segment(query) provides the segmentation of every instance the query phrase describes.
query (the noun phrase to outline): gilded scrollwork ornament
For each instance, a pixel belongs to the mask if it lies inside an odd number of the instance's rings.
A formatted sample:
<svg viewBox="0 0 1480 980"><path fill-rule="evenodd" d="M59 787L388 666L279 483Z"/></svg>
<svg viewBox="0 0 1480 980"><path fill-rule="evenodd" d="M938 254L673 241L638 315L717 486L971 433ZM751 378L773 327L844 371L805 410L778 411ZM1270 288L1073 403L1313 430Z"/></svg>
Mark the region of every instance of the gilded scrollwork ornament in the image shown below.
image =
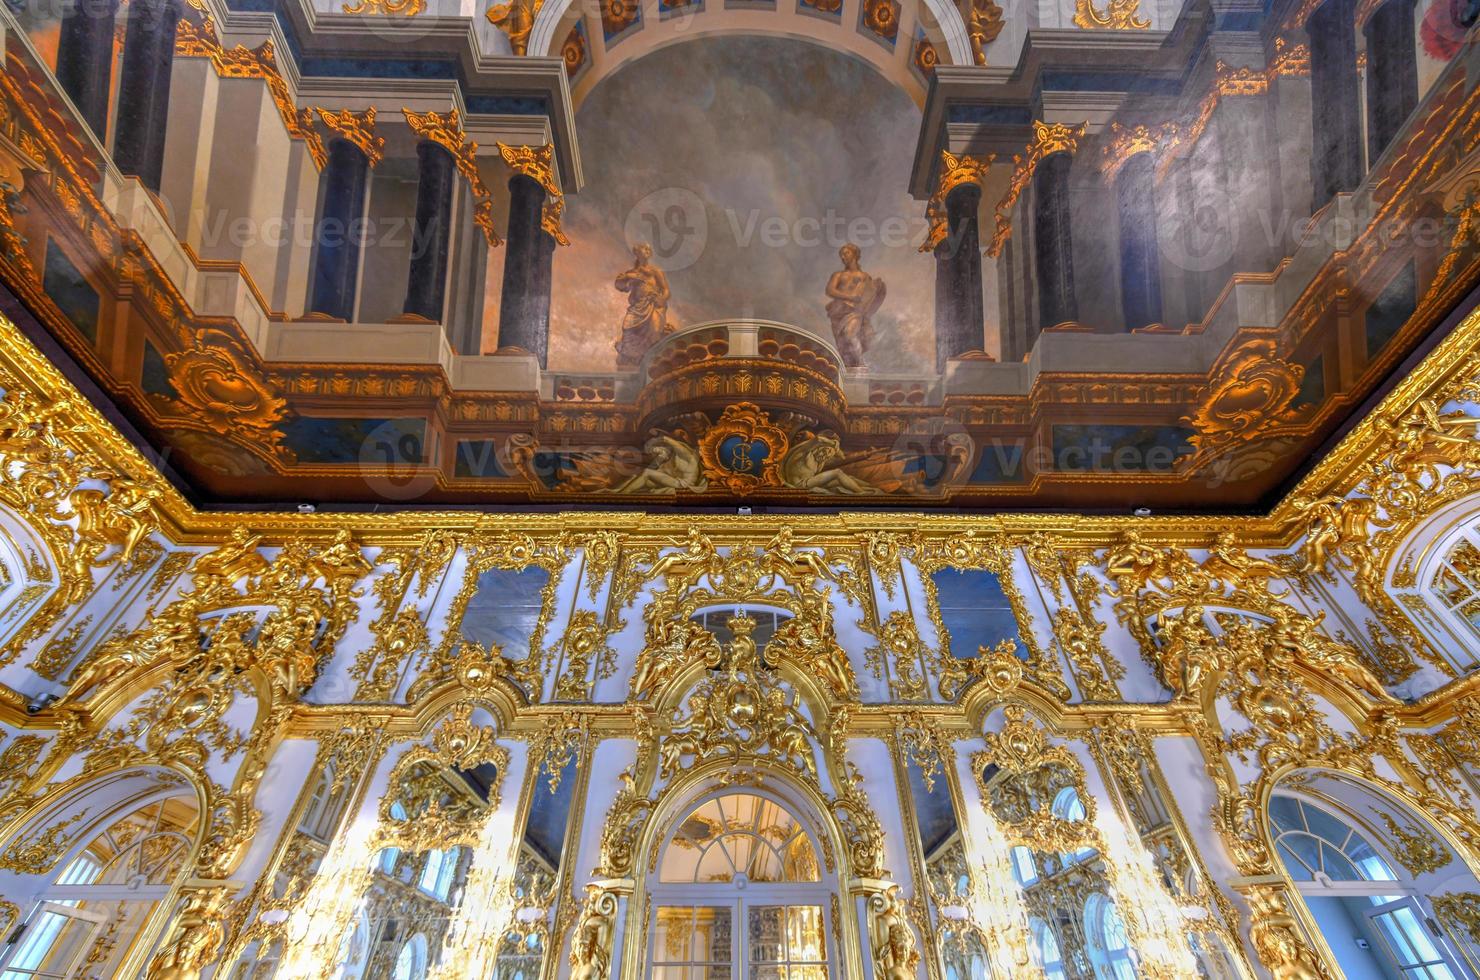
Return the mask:
<svg viewBox="0 0 1480 980"><path fill-rule="evenodd" d="M918 249L922 252L931 252L947 240L950 232L946 201L952 192L963 186L983 187L996 154L988 154L983 159L964 154L957 155L947 150L942 150L936 189L927 204L927 219L929 230L926 239Z"/></svg>
<svg viewBox="0 0 1480 980"><path fill-rule="evenodd" d="M986 253L991 258L998 258L1012 232L1011 211L1027 187L1042 160L1056 152L1075 153L1087 130L1087 122L1074 125L1059 123L1048 124L1040 120L1033 120L1033 139L1021 154L1015 154L1008 189L996 206L995 219L996 226Z"/></svg>
<svg viewBox="0 0 1480 980"><path fill-rule="evenodd" d="M373 105L363 112L355 113L348 109L331 110L323 107L316 108L318 116L329 129L355 147L363 154L369 167L373 170L384 157L385 138L375 132L377 110Z"/></svg>
<svg viewBox="0 0 1480 980"><path fill-rule="evenodd" d="M561 229L561 217L564 207L564 197L555 176L553 144L547 143L542 146L519 145L513 146L500 142L497 146L504 161L514 172L530 178L540 185L546 196L543 202L541 224L542 229L561 246L569 245L570 241ZM492 21L494 11L517 6L520 0L513 3L500 5L490 10L489 16ZM536 0L533 6L537 9L541 0ZM524 53L516 49L516 54Z"/></svg>
<svg viewBox="0 0 1480 980"><path fill-rule="evenodd" d="M1087 29L1134 30L1145 30L1151 26L1151 21L1140 15L1139 0L1111 0L1103 10L1097 8L1091 0L1076 0L1076 7L1072 22L1078 27Z"/></svg>

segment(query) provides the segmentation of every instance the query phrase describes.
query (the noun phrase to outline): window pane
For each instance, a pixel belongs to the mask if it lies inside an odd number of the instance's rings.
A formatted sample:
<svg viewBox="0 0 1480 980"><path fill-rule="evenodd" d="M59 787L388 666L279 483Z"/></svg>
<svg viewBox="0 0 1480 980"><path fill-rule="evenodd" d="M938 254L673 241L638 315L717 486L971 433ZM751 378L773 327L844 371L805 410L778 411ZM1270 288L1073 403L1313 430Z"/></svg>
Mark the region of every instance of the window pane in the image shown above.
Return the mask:
<svg viewBox="0 0 1480 980"><path fill-rule="evenodd" d="M793 963L822 962L826 960L822 920L822 910L820 906L797 906L788 908L787 925L787 937L788 957Z"/></svg>
<svg viewBox="0 0 1480 980"><path fill-rule="evenodd" d="M660 906L656 911L656 924L652 957L654 964L714 964L728 967L732 953L731 930L732 910L728 907L694 907ZM717 975L701 971L688 976L712 978ZM682 972L671 974L677 977L685 976Z"/></svg>
<svg viewBox="0 0 1480 980"><path fill-rule="evenodd" d="M782 907L761 907L750 910L748 930L750 961L757 963L779 963L786 961L784 927L786 910Z"/></svg>

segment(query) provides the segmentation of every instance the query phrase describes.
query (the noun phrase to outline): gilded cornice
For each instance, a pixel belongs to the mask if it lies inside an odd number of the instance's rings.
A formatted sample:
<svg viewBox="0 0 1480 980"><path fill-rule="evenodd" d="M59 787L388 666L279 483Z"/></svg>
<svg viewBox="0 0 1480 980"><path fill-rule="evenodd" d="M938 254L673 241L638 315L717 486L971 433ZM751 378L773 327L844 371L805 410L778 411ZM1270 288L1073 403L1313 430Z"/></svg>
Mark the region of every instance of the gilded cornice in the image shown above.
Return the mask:
<svg viewBox="0 0 1480 980"><path fill-rule="evenodd" d="M210 542L245 522L269 536L354 529L367 544L411 544L429 528L469 531L517 528L539 539L606 528L642 540L669 539L692 520L686 516L627 512L493 514L458 510L328 514L267 513L241 514L197 510L85 399L9 320L0 320L0 366L7 376L48 401L68 400L66 411L85 450L131 478L159 487L158 508L166 535L181 543ZM1029 534L1045 530L1078 547L1102 547L1114 542L1125 529L1136 527L1145 539L1160 544L1202 545L1216 529L1232 530L1244 545L1266 548L1288 547L1304 532L1300 514L1287 496L1267 515L1251 517L1154 516L1148 517L1015 513L952 515L899 511L857 513L736 516L706 515L705 524L716 541L751 539L789 525L823 540L849 541L868 530L897 530L942 538L968 532L983 534ZM1387 420L1404 415L1420 401L1458 386L1480 369L1480 312L1468 316L1294 487L1293 495L1349 494L1360 478L1359 464L1386 451L1394 438Z"/></svg>
<svg viewBox="0 0 1480 980"><path fill-rule="evenodd" d="M209 57L218 76L224 78L260 79L265 82L289 136L294 139L303 141L317 169L322 170L327 161L327 153L322 138L313 126L313 111L308 108L298 108L278 67L274 44L269 39L253 50L239 44L227 50L220 41L213 20L209 16L199 25L189 18L182 18L177 29L175 50L178 57Z"/></svg>
<svg viewBox="0 0 1480 980"><path fill-rule="evenodd" d="M547 143L542 146L519 145L515 147L498 141L497 146L504 161L513 171L528 177L541 185L547 195L542 205L541 227L560 245L565 246L571 244L561 228L561 218L564 207L564 198L555 176L553 144Z"/></svg>
<svg viewBox="0 0 1480 980"><path fill-rule="evenodd" d="M375 133L376 108L372 106L358 115L347 109L331 110L320 106L315 111L327 127L361 151L372 169L378 165L384 154L385 138Z"/></svg>

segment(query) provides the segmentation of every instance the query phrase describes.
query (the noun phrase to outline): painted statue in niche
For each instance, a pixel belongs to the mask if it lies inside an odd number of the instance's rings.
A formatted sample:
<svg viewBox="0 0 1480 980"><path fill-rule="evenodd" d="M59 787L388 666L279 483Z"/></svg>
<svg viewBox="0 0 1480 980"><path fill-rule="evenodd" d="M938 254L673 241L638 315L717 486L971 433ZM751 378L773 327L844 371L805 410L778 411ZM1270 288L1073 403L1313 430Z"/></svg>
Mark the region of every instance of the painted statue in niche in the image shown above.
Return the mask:
<svg viewBox="0 0 1480 980"><path fill-rule="evenodd" d="M628 306L621 325L621 336L616 343L618 369L635 369L645 353L663 336L674 331L677 326L669 319L668 312L671 293L666 274L651 262L653 250L648 243L638 243L633 248L634 266L616 276L615 289L628 295Z"/></svg>
<svg viewBox="0 0 1480 980"><path fill-rule="evenodd" d="M872 338L872 315L878 311L886 295L885 282L864 272L860 265L861 251L857 245L848 242L838 251L844 267L833 273L827 284L826 291L829 301L826 308L837 347L845 365L850 368L861 368Z"/></svg>

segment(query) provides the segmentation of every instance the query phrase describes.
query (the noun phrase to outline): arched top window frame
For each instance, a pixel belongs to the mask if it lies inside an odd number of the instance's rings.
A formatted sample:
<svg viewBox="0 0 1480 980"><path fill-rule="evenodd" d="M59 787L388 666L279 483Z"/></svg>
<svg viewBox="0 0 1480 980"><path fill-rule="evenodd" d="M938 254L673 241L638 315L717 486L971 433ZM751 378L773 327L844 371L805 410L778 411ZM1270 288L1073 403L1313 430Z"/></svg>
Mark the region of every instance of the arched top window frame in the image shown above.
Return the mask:
<svg viewBox="0 0 1480 980"><path fill-rule="evenodd" d="M752 879L758 884L777 884L787 886L820 886L828 881L829 874L822 861L823 852L818 832L790 801L752 787L742 788L729 787L701 795L677 810L670 826L658 843L659 850L652 879L654 885L666 889L706 888L710 886L731 887L741 873L731 849L724 844L727 839L740 838L755 842L752 847L763 848L784 864L784 849L799 841L807 843L817 878L796 880L778 879ZM785 839L772 843L758 830L746 828L725 828L699 845L701 854L694 865L693 877L686 879L665 877L665 866L671 848L686 846L678 840L686 823L714 803L723 817L727 812L720 801L737 797L751 797L775 807L792 825ZM698 878L708 855L716 849L721 849L720 853L731 869L731 877L721 880L702 881Z"/></svg>
<svg viewBox="0 0 1480 980"><path fill-rule="evenodd" d="M1456 550L1467 547L1480 553L1480 499L1469 497L1430 514L1405 534L1400 545L1387 554L1382 572L1384 591L1392 597L1396 615L1401 615L1427 640L1434 653L1460 676L1480 670L1480 618L1471 620L1464 617L1461 606L1480 617L1480 572L1467 587L1457 603L1442 593L1445 575L1456 572L1453 560Z"/></svg>
<svg viewBox="0 0 1480 980"><path fill-rule="evenodd" d="M408 939L401 947L393 967L392 980L424 980L427 974L428 964L428 943L425 935L418 933Z"/></svg>
<svg viewBox="0 0 1480 980"><path fill-rule="evenodd" d="M1089 954L1098 980L1137 980L1134 957L1126 931L1124 920L1114 902L1098 891L1086 898L1084 913L1085 932Z"/></svg>
<svg viewBox="0 0 1480 980"><path fill-rule="evenodd" d="M1405 877L1399 864L1385 852L1382 841L1373 835L1349 814L1334 805L1292 793L1276 793L1270 800L1270 828L1276 852L1292 881L1302 890L1328 891L1333 886L1341 889L1395 893L1405 890Z"/></svg>

